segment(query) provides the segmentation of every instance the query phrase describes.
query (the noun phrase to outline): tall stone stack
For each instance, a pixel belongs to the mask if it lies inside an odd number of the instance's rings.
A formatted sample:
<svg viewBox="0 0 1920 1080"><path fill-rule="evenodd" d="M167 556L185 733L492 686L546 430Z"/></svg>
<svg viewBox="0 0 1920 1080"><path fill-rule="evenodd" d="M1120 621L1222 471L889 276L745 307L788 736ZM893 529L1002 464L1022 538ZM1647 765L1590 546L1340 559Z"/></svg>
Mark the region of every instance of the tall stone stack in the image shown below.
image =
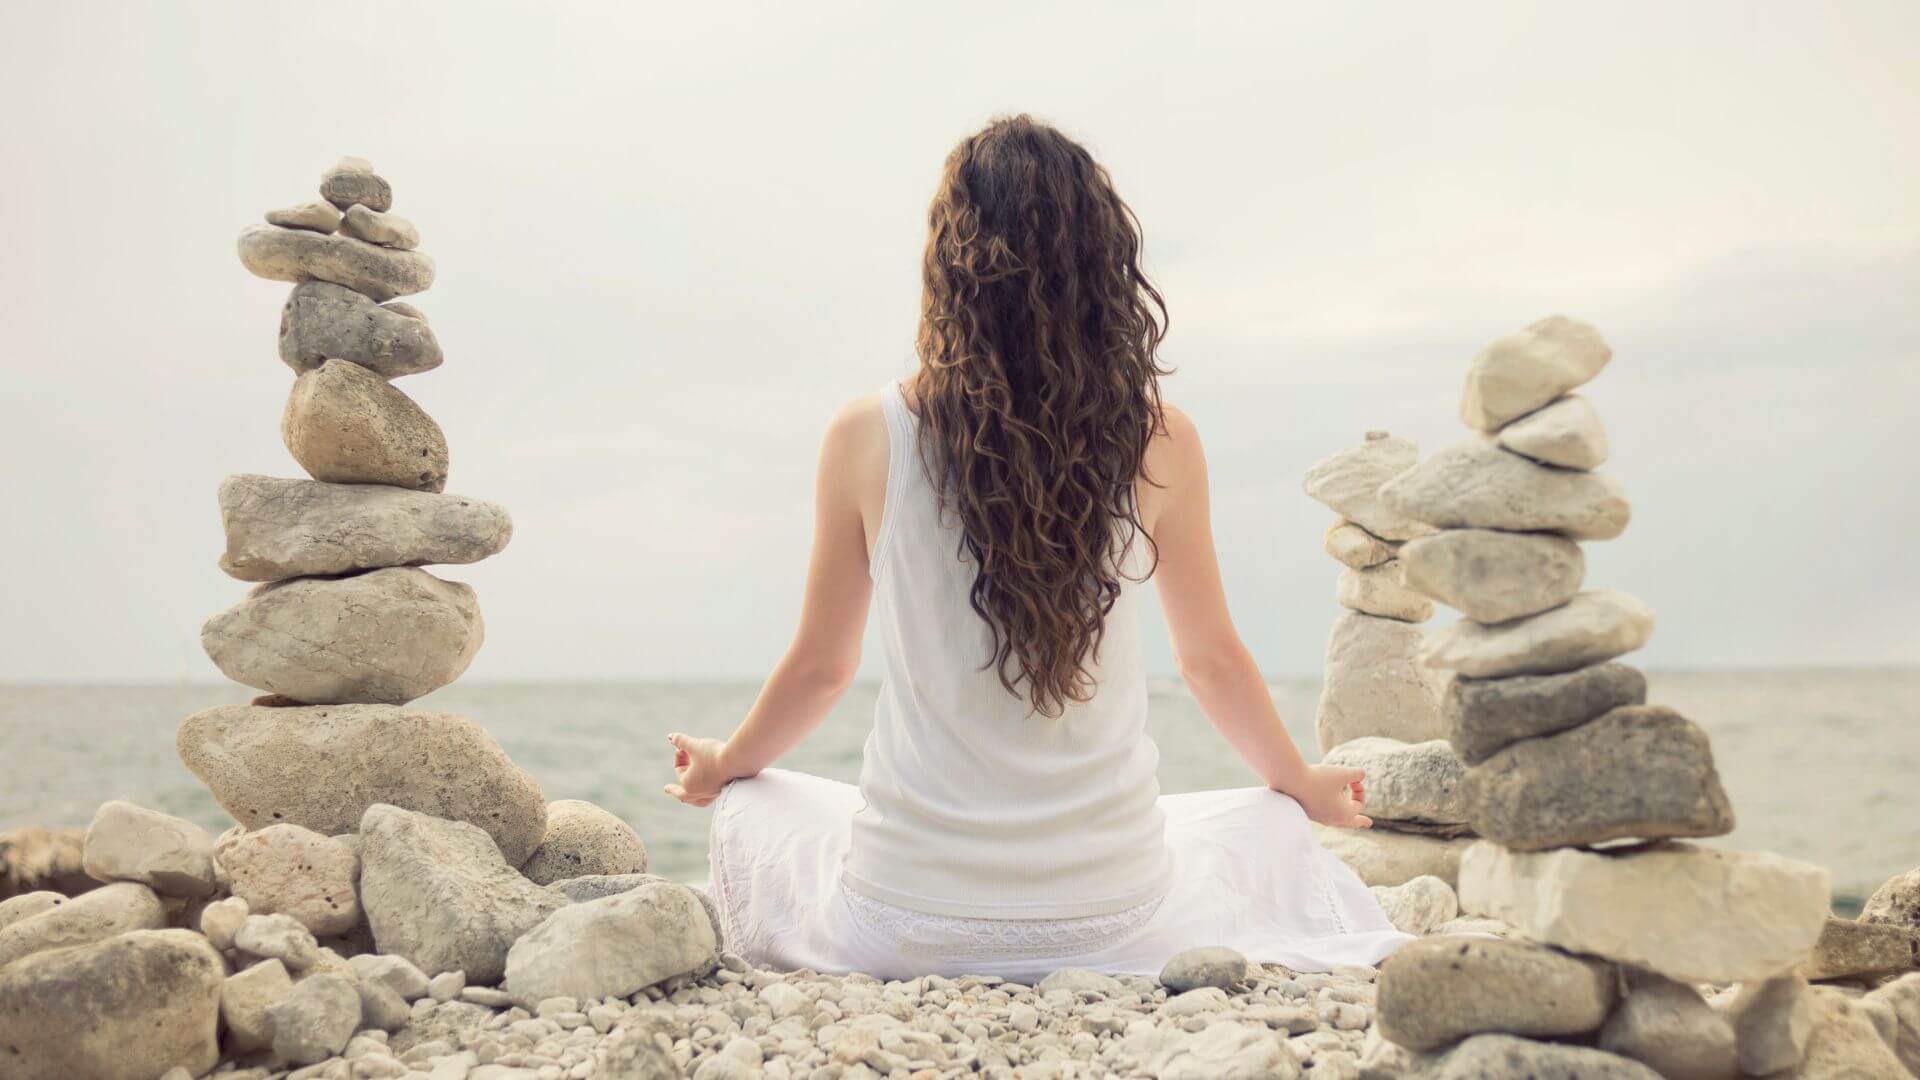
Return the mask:
<svg viewBox="0 0 1920 1080"><path fill-rule="evenodd" d="M1521 1070L1560 1067L1587 1075L1731 1076L1753 1046L1736 1045L1735 1030L1783 1023L1806 983L1789 974L1810 956L1829 909L1826 871L1765 853L1732 853L1684 842L1728 833L1735 822L1704 731L1669 708L1646 704L1645 677L1616 658L1645 644L1654 624L1647 606L1620 591L1582 589L1585 567L1579 542L1616 538L1628 525L1629 505L1617 480L1592 471L1607 458L1607 440L1593 407L1573 391L1601 372L1612 352L1592 327L1557 315L1493 342L1470 365L1460 413L1474 435L1387 482L1379 493L1387 508L1439 530L1410 540L1398 552L1408 587L1459 610L1466 618L1432 636L1422 654L1427 665L1449 674L1441 710L1446 739L1468 766L1459 796L1468 824L1482 837L1461 860L1459 891L1462 908L1515 926L1516 940L1428 939L1388 959L1380 979L1380 1025L1387 1038L1416 1051L1438 1051L1466 1038L1459 1062ZM1689 983L1744 983L1757 991L1746 1008L1715 1012ZM1505 1036L1590 1041L1598 1050L1528 1044ZM1760 1056L1771 1072L1799 1061L1777 1048Z"/></svg>

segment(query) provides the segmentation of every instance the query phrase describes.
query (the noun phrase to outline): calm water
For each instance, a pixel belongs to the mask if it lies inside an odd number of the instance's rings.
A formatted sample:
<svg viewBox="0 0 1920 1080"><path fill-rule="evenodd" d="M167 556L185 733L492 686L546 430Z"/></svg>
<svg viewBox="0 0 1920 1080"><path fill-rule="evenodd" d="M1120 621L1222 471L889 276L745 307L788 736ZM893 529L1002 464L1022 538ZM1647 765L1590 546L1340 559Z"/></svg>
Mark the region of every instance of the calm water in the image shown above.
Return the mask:
<svg viewBox="0 0 1920 1080"><path fill-rule="evenodd" d="M1707 728L1740 824L1726 846L1769 849L1830 867L1841 907L1851 907L1888 876L1920 865L1920 670L1655 674L1651 699L1675 707ZM706 812L680 806L659 793L670 772L664 734L672 729L721 736L731 730L758 689L749 683L460 684L425 699L421 704L468 715L489 728L517 763L535 775L549 799L583 798L605 806L635 825L650 847L655 870L684 879L704 879ZM221 829L231 821L173 754L173 732L179 720L196 709L246 699L238 688L208 685L155 687L0 686L0 829L31 823L85 825L99 801L119 796ZM1249 784L1253 780L1178 685L1162 685L1154 693L1151 729L1162 751L1160 782L1167 793ZM848 781L856 778L875 688L854 688L817 733L781 764ZM1310 748L1316 682L1276 684L1274 695L1300 744Z"/></svg>

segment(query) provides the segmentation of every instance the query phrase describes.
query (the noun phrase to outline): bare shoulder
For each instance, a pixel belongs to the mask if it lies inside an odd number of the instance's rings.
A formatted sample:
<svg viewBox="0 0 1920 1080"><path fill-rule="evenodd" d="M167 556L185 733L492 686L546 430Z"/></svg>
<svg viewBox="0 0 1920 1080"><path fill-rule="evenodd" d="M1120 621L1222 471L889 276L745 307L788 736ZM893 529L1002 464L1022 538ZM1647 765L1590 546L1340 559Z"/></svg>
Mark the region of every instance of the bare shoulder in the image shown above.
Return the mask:
<svg viewBox="0 0 1920 1080"><path fill-rule="evenodd" d="M1150 476L1163 483L1169 479L1191 475L1196 468L1204 468L1204 459L1197 427L1189 415L1172 404L1162 404L1162 426L1150 442L1146 457L1146 467Z"/></svg>
<svg viewBox="0 0 1920 1080"><path fill-rule="evenodd" d="M826 451L858 456L877 444L884 451L887 441L887 424L880 394L867 394L853 399L841 405L829 420L825 438Z"/></svg>

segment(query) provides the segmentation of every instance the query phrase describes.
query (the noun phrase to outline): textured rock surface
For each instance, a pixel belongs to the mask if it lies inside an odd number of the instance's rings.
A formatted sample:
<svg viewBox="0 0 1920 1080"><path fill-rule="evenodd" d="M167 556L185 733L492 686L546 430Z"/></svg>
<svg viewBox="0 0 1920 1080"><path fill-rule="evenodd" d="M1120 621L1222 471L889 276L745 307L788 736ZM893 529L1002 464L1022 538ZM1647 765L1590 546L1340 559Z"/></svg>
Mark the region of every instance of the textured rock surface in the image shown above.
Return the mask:
<svg viewBox="0 0 1920 1080"><path fill-rule="evenodd" d="M550 890L576 902L584 902L622 893L646 885L670 880L658 875L639 873L620 875L585 875L557 880L549 886ZM723 924L717 905L708 891L692 888L706 912L716 944L716 951L725 948Z"/></svg>
<svg viewBox="0 0 1920 1080"><path fill-rule="evenodd" d="M567 878L589 875L620 875L645 873L648 861L645 845L632 827L613 814L587 801L561 800L548 804L546 832L540 845L520 869L527 878L539 884L548 884Z"/></svg>
<svg viewBox="0 0 1920 1080"><path fill-rule="evenodd" d="M1482 840L1462 858L1458 888L1464 910L1499 918L1535 940L1645 968L1679 981L1730 982L1769 978L1809 957L1828 913L1830 881L1825 869L1765 853L1732 853L1672 842L1622 854L1601 854L1569 848L1537 853L1514 852Z"/></svg>
<svg viewBox="0 0 1920 1080"><path fill-rule="evenodd" d="M512 537L511 518L501 506L463 496L428 493L380 485L339 484L251 475L227 477L218 491L227 548L220 561L221 570L240 580L259 582L304 576L336 575L377 568L475 563L501 551Z"/></svg>
<svg viewBox="0 0 1920 1080"><path fill-rule="evenodd" d="M1885 1006L1893 1012L1895 1019L1895 1032L1891 1045L1904 1067L1920 1076L1920 974L1910 974L1885 984L1865 996L1866 1002ZM1746 1062L1746 1044L1743 1040L1741 1046L1743 1067ZM1810 1015L1812 1006L1810 990L1806 1000Z"/></svg>
<svg viewBox="0 0 1920 1080"><path fill-rule="evenodd" d="M1556 314L1492 342L1471 360L1460 407L1461 420L1471 429L1489 432L1543 406L1595 377L1611 358L1611 350L1593 326Z"/></svg>
<svg viewBox="0 0 1920 1080"><path fill-rule="evenodd" d="M230 1050L241 1052L264 1049L273 1044L273 1023L268 1014L269 1007L285 999L292 990L293 982L284 964L279 959L266 959L225 978L220 999L220 1014L226 1030Z"/></svg>
<svg viewBox="0 0 1920 1080"><path fill-rule="evenodd" d="M380 952L401 955L430 975L459 970L473 983L495 983L505 971L510 946L570 901L525 879L507 863L487 833L463 822L446 821L381 803L369 808L361 823L362 849L361 901Z"/></svg>
<svg viewBox="0 0 1920 1080"><path fill-rule="evenodd" d="M198 825L123 801L113 800L101 804L87 830L83 858L85 871L98 881L130 881L145 884L161 895L201 897L213 894L218 886L213 861L213 837Z"/></svg>
<svg viewBox="0 0 1920 1080"><path fill-rule="evenodd" d="M333 233L340 227L343 217L339 209L324 201L317 201L269 211L264 215L267 224L289 228L303 229L321 233Z"/></svg>
<svg viewBox="0 0 1920 1080"><path fill-rule="evenodd" d="M1920 932L1901 926L1828 917L1810 959L1799 970L1809 980L1876 978L1911 971L1920 966Z"/></svg>
<svg viewBox="0 0 1920 1080"><path fill-rule="evenodd" d="M1604 540L1620 536L1630 520L1630 508L1621 485L1608 475L1545 467L1482 439L1471 439L1449 446L1380 488L1380 499L1401 515L1442 528L1478 528L1525 532L1556 532L1579 540Z"/></svg>
<svg viewBox="0 0 1920 1080"><path fill-rule="evenodd" d="M1864 1002L1853 1001L1835 992L1815 990L1815 1021L1808 1040L1806 1055L1800 1065L1778 1075L1784 1080L1873 1080L1899 1078L1904 1070L1900 1060L1878 1030Z"/></svg>
<svg viewBox="0 0 1920 1080"><path fill-rule="evenodd" d="M450 714L378 705L273 708L222 705L194 715L182 723L176 739L181 759L210 789L222 806L249 830L285 821L331 836L355 831L368 806L385 803L441 818L468 822L488 831L508 862L525 862L545 833L545 802L535 780L515 765L485 729L465 718Z"/></svg>
<svg viewBox="0 0 1920 1080"><path fill-rule="evenodd" d="M514 943L506 959L504 988L520 1003L531 1006L544 999L561 996L587 998L630 995L673 976L702 971L713 963L717 950L703 906L690 889L670 883L655 883L608 897L561 908Z"/></svg>
<svg viewBox="0 0 1920 1080"><path fill-rule="evenodd" d="M326 359L352 362L389 379L430 370L443 363L443 351L429 325L411 306L402 304L381 305L356 291L326 282L313 281L296 284L283 308L279 337L279 354L284 363L301 373L320 367Z"/></svg>
<svg viewBox="0 0 1920 1080"><path fill-rule="evenodd" d="M1861 922L1894 925L1920 930L1920 868L1890 878L1875 891L1865 904L1860 916Z"/></svg>
<svg viewBox="0 0 1920 1080"><path fill-rule="evenodd" d="M39 954L0 968L0 1075L12 1080L152 1080L176 1066L196 1077L211 1070L216 1062L219 999L225 970L221 956L199 935L183 930L141 930L78 947Z"/></svg>
<svg viewBox="0 0 1920 1080"><path fill-rule="evenodd" d="M1579 545L1561 536L1543 533L1513 533L1479 529L1456 529L1416 539L1403 546L1399 561L1406 586L1452 607L1482 624L1502 622L1542 612L1568 602L1580 589L1586 564Z"/></svg>
<svg viewBox="0 0 1920 1080"><path fill-rule="evenodd" d="M389 183L374 172L371 163L363 158L347 156L340 159L321 176L320 193L325 200L341 210L346 210L357 203L380 213L389 210L392 205L392 191Z"/></svg>
<svg viewBox="0 0 1920 1080"><path fill-rule="evenodd" d="M234 947L239 951L259 958L280 960L290 972L301 972L323 965L323 954L312 932L288 914L248 914L234 934Z"/></svg>
<svg viewBox="0 0 1920 1080"><path fill-rule="evenodd" d="M1768 1076L1797 1065L1803 1059L1816 1016L1816 1003L1806 980L1794 974L1744 983L1726 1006L1724 1014L1734 1032L1739 1070L1750 1076Z"/></svg>
<svg viewBox="0 0 1920 1080"><path fill-rule="evenodd" d="M230 878L232 894L246 901L250 914L287 913L319 937L345 934L359 923L361 914L356 891L360 860L352 849L322 834L295 824L279 823L254 832L244 832L223 840L218 849L219 862Z"/></svg>
<svg viewBox="0 0 1920 1080"><path fill-rule="evenodd" d="M1646 679L1640 671L1624 664L1608 663L1557 675L1511 677L1496 679L1449 678L1442 695L1442 713L1451 747L1467 764L1476 764L1518 740L1565 731L1618 707L1643 704L1646 698Z"/></svg>
<svg viewBox="0 0 1920 1080"><path fill-rule="evenodd" d="M1496 1078L1535 1080L1661 1080L1658 1073L1635 1061L1595 1049L1558 1043L1536 1042L1505 1034L1474 1035L1446 1053L1432 1068L1420 1074L1423 1080L1492 1080Z"/></svg>
<svg viewBox="0 0 1920 1080"><path fill-rule="evenodd" d="M16 895L0 901L0 930L22 920L42 913L64 904L68 898L64 893L42 890Z"/></svg>
<svg viewBox="0 0 1920 1080"><path fill-rule="evenodd" d="M1600 1049L1642 1062L1669 1080L1729 1080L1737 1074L1737 1063L1734 1032L1724 1017L1709 1006L1692 988L1657 975L1641 972L1628 972L1628 994L1608 1019L1594 1044Z"/></svg>
<svg viewBox="0 0 1920 1080"><path fill-rule="evenodd" d="M434 492L445 490L450 458L441 428L413 400L368 368L342 360L328 360L296 378L282 417L282 439L295 460L316 480L341 483L380 484Z"/></svg>
<svg viewBox="0 0 1920 1080"><path fill-rule="evenodd" d="M233 947L235 935L251 912L244 899L229 896L207 904L201 909L197 925L199 930L218 949L224 951Z"/></svg>
<svg viewBox="0 0 1920 1080"><path fill-rule="evenodd" d="M1410 589L1402 582L1400 564L1395 560L1362 570L1348 569L1338 576L1336 592L1336 602L1347 608L1368 614L1412 622L1423 622L1432 617L1435 608L1428 597Z"/></svg>
<svg viewBox="0 0 1920 1080"><path fill-rule="evenodd" d="M1362 830L1330 828L1315 825L1312 830L1316 842L1347 864L1368 885L1397 885L1423 875L1435 876L1450 884L1457 884L1461 858L1476 841L1472 838L1454 838L1402 833L1379 829Z"/></svg>
<svg viewBox="0 0 1920 1080"><path fill-rule="evenodd" d="M356 204L346 209L340 231L351 237L385 247L407 250L416 249L420 240L419 231L413 223L394 215L369 209L363 204Z"/></svg>
<svg viewBox="0 0 1920 1080"><path fill-rule="evenodd" d="M1158 980L1171 992L1176 994L1203 987L1230 989L1244 982L1248 972L1248 960L1236 950L1222 946L1203 946L1180 951L1164 964Z"/></svg>
<svg viewBox="0 0 1920 1080"><path fill-rule="evenodd" d="M1466 768L1443 739L1411 743L1368 735L1340 744L1324 756L1325 763L1365 769L1366 814L1377 821L1415 821L1442 824L1465 823L1468 809L1460 791Z"/></svg>
<svg viewBox="0 0 1920 1080"><path fill-rule="evenodd" d="M119 882L99 888L15 921L0 930L0 969L32 954L102 941L131 931L160 929L166 925L166 911L159 897L145 885L132 882Z"/></svg>
<svg viewBox="0 0 1920 1080"><path fill-rule="evenodd" d="M1546 464L1580 470L1591 470L1604 463L1609 453L1607 436L1596 411L1586 399L1577 395L1568 395L1516 421L1499 431L1496 440L1502 447Z"/></svg>
<svg viewBox="0 0 1920 1080"><path fill-rule="evenodd" d="M228 677L243 684L313 704L377 703L402 704L446 685L463 673L484 641L484 626L472 588L411 568L387 568L343 578L299 578L259 585L241 602L208 620L201 633L205 651Z"/></svg>
<svg viewBox="0 0 1920 1080"><path fill-rule="evenodd" d="M1439 712L1440 677L1421 663L1418 656L1425 639L1418 625L1357 613L1345 613L1335 621L1328 640L1316 724L1321 751L1364 735L1379 735L1417 743L1445 736Z"/></svg>
<svg viewBox="0 0 1920 1080"><path fill-rule="evenodd" d="M1363 569L1380 564L1394 558L1399 545L1375 536L1353 522L1342 520L1331 525L1323 537L1323 547L1326 552L1344 565L1356 569Z"/></svg>
<svg viewBox="0 0 1920 1080"><path fill-rule="evenodd" d="M293 282L321 280L347 287L382 302L428 289L434 280L433 260L422 253L381 247L347 237L269 225L251 225L242 230L238 242L239 257L248 271L266 279Z"/></svg>
<svg viewBox="0 0 1920 1080"><path fill-rule="evenodd" d="M1211 1024L1195 1032L1177 1034L1147 1062L1147 1073L1159 1080L1288 1080L1302 1075L1298 1063L1283 1043L1264 1027L1227 1021Z"/></svg>
<svg viewBox="0 0 1920 1080"><path fill-rule="evenodd" d="M272 1045L275 1053L293 1063L305 1065L319 1063L344 1051L361 1019L360 999L352 978L338 974L322 973L302 980L266 1010L273 1032Z"/></svg>
<svg viewBox="0 0 1920 1080"><path fill-rule="evenodd" d="M1409 440L1392 437L1383 432L1370 432L1359 446L1338 452L1313 466L1305 476L1304 493L1376 536L1387 540L1404 540L1430 531L1423 523L1381 501L1380 486L1414 466L1418 458L1418 446Z"/></svg>
<svg viewBox="0 0 1920 1080"><path fill-rule="evenodd" d="M1395 928L1414 936L1425 936L1459 915L1458 897L1451 885L1435 876L1423 875L1396 886L1373 886L1372 891L1381 908Z"/></svg>
<svg viewBox="0 0 1920 1080"><path fill-rule="evenodd" d="M1563 673L1609 660L1642 647L1651 635L1654 622L1652 611L1638 599L1612 589L1580 593L1565 605L1521 620L1487 626L1463 620L1428 637L1422 656L1427 664L1473 678L1495 678L1515 675Z"/></svg>
<svg viewBox="0 0 1920 1080"><path fill-rule="evenodd" d="M1383 1036L1414 1051L1434 1051L1472 1034L1497 1033L1549 1038L1575 1037L1599 1029L1616 1001L1616 975L1612 965L1528 943L1466 939L1430 938L1405 945L1382 962L1378 985L1379 1027Z"/></svg>
<svg viewBox="0 0 1920 1080"><path fill-rule="evenodd" d="M428 995L429 979L417 966L400 956L367 953L350 958L349 965L354 974L364 982L377 983L392 991L404 1001L410 1002Z"/></svg>
<svg viewBox="0 0 1920 1080"><path fill-rule="evenodd" d="M1564 732L1514 743L1466 771L1460 797L1476 833L1516 850L1592 845L1623 838L1650 839L1717 836L1732 831L1735 816L1716 771L1707 734L1673 710L1658 706L1625 706Z"/></svg>

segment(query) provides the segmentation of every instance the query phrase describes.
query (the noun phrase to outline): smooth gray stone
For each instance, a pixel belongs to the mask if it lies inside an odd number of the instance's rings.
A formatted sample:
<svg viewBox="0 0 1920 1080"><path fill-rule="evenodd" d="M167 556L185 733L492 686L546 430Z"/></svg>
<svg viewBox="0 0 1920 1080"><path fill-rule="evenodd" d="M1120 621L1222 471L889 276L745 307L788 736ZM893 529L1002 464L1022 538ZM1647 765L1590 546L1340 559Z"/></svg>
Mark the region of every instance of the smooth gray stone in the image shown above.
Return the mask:
<svg viewBox="0 0 1920 1080"><path fill-rule="evenodd" d="M390 210L392 205L392 191L389 182L373 172L372 164L364 158L348 156L340 159L322 175L319 194L331 204L344 211L357 204L379 212Z"/></svg>
<svg viewBox="0 0 1920 1080"><path fill-rule="evenodd" d="M331 484L318 481L244 475L228 477L218 491L227 548L220 560L220 569L240 580L258 582L309 576L328 576L389 567L474 563L501 551L512 537L512 521L502 506L467 497L370 484Z"/></svg>
<svg viewBox="0 0 1920 1080"><path fill-rule="evenodd" d="M211 1072L218 1058L219 1000L226 971L223 959L204 938L186 929L137 930L98 942L37 954L0 968L0 1076L15 1080L151 1080L177 1067L197 1077Z"/></svg>
<svg viewBox="0 0 1920 1080"><path fill-rule="evenodd" d="M445 490L450 456L441 428L412 399L367 368L346 361L330 360L296 378L281 420L283 442L297 462L316 480L339 483L380 484L433 492Z"/></svg>
<svg viewBox="0 0 1920 1080"><path fill-rule="evenodd" d="M1736 1075L1738 1067L1734 1032L1730 1024L1690 987L1656 974L1631 969L1626 973L1627 995L1602 1028L1595 1044L1600 1049L1642 1062L1668 1080L1726 1080Z"/></svg>
<svg viewBox="0 0 1920 1080"><path fill-rule="evenodd" d="M1606 663L1554 675L1524 675L1491 679L1449 678L1442 696L1442 712L1450 744L1462 760L1471 765L1520 740L1570 729L1621 706L1644 704L1647 692L1646 678L1639 670L1622 663Z"/></svg>
<svg viewBox="0 0 1920 1080"><path fill-rule="evenodd" d="M1543 533L1515 533L1476 529L1455 529L1412 540L1403 546L1398 561L1406 587L1449 605L1479 623L1498 623L1542 612L1565 603L1577 593L1584 578L1585 560L1579 545L1561 536Z"/></svg>
<svg viewBox="0 0 1920 1080"><path fill-rule="evenodd" d="M1462 422L1475 431L1491 432L1543 406L1597 376L1611 358L1612 351L1593 326L1556 314L1492 342L1471 360L1459 409Z"/></svg>
<svg viewBox="0 0 1920 1080"><path fill-rule="evenodd" d="M1612 589L1582 592L1563 606L1510 622L1486 625L1464 620L1443 629L1426 639L1421 655L1425 664L1471 678L1495 678L1515 675L1563 673L1607 661L1643 646L1653 632L1653 612L1636 598Z"/></svg>
<svg viewBox="0 0 1920 1080"><path fill-rule="evenodd" d="M1609 963L1570 955L1536 943L1435 936L1404 945L1382 962L1377 987L1378 1023L1383 1036L1408 1049L1432 1052L1473 1034L1498 1033L1544 1038L1569 1038L1593 1032L1603 1024L1616 1003L1616 969Z"/></svg>
<svg viewBox="0 0 1920 1080"><path fill-rule="evenodd" d="M1609 475L1546 467L1506 450L1485 438L1471 438L1450 446L1384 484L1379 491L1380 500L1397 513L1438 528L1476 528L1526 532L1556 532L1577 540L1605 540L1621 535L1632 514L1622 486Z"/></svg>
<svg viewBox="0 0 1920 1080"><path fill-rule="evenodd" d="M279 338L279 354L283 362L300 374L315 369L329 359L349 361L390 379L434 369L443 363L443 351L425 318L413 306L398 302L382 305L353 290L324 281L307 281L296 284L283 308Z"/></svg>
<svg viewBox="0 0 1920 1080"><path fill-rule="evenodd" d="M1457 825L1468 821L1468 808L1461 791L1466 768L1447 742L1438 739L1412 743L1369 735L1345 742L1323 755L1325 764L1362 768L1366 773L1366 815L1377 821L1410 821Z"/></svg>
<svg viewBox="0 0 1920 1080"><path fill-rule="evenodd" d="M269 225L248 225L238 238L238 252L243 265L255 275L272 280L295 282L311 280L327 281L350 288L381 302L427 290L434 280L434 261L424 253L381 247L348 237Z"/></svg>
<svg viewBox="0 0 1920 1080"><path fill-rule="evenodd" d="M1230 991L1247 979L1248 963L1246 957L1237 951L1224 946L1203 946L1183 950L1169 959L1160 972L1159 981L1172 995L1203 987L1214 987Z"/></svg>

